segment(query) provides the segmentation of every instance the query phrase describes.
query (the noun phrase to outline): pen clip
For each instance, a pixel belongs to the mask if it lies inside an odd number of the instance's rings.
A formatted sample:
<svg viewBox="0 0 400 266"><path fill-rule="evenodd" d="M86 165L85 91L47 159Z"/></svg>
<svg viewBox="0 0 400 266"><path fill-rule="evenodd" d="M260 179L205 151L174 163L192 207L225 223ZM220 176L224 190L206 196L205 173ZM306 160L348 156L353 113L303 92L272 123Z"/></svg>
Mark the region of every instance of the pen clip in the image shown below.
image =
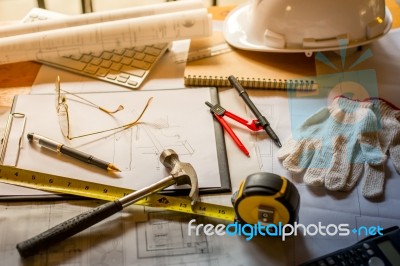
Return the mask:
<svg viewBox="0 0 400 266"><path fill-rule="evenodd" d="M18 161L20 150L22 147L22 138L26 123L26 115L22 113L10 113L6 126L3 139L2 140L2 146L0 156L0 163L8 165L16 166ZM15 154L12 158L7 159L7 162L5 162L7 150L12 148ZM15 138L18 144L17 150L15 152L15 147L9 147L10 142L14 142ZM15 124L14 119L19 119L17 120L23 124L19 124L18 123L19 127L12 129ZM17 132L13 135L12 131L16 130L19 129L20 133ZM16 137L11 139L10 140L10 136L14 136ZM19 121L22 117L23 121ZM13 160L11 164L11 160Z"/></svg>

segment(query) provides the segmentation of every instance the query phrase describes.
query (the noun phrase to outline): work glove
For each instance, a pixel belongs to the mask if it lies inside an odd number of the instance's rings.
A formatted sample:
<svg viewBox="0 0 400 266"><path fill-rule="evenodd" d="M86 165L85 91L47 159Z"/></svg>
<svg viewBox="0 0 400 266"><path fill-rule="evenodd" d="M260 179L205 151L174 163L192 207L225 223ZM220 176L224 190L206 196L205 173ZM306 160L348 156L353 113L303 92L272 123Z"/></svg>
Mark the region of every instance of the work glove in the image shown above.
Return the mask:
<svg viewBox="0 0 400 266"><path fill-rule="evenodd" d="M355 101L342 97L337 97L329 107L322 108L304 122L299 129L294 131L291 138L283 144L283 146L278 152L278 157L282 162L283 166L291 172L298 173L305 171L303 179L305 184L313 186L324 186L329 190L349 190L354 186L358 178L350 178L354 176L360 176L364 165L368 165L372 167L381 167L386 159L386 155L382 152L378 138L378 122L373 103L366 101Z"/></svg>
<svg viewBox="0 0 400 266"><path fill-rule="evenodd" d="M377 117L380 118L380 129L378 132L378 137L383 153L388 154L397 172L400 173L400 111L390 104L383 100L375 99L371 100L376 108L375 112ZM365 176L362 194L367 198L375 198L379 197L383 194L385 179L384 164L372 166L373 165L368 165L365 169ZM361 172L355 174L350 177L344 190L350 190L355 184Z"/></svg>

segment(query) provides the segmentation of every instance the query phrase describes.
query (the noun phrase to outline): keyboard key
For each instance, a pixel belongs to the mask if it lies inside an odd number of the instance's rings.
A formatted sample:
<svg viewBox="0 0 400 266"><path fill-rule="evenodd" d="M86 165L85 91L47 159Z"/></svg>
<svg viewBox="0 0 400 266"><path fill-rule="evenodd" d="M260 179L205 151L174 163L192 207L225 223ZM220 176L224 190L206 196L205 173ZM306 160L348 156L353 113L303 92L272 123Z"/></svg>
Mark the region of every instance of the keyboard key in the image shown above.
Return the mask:
<svg viewBox="0 0 400 266"><path fill-rule="evenodd" d="M151 63L153 63L156 59L158 57L150 55L146 55L143 60L146 62Z"/></svg>
<svg viewBox="0 0 400 266"><path fill-rule="evenodd" d="M127 57L131 58L135 55L135 51L134 51L130 49L126 49L124 53L124 56Z"/></svg>
<svg viewBox="0 0 400 266"><path fill-rule="evenodd" d="M96 76L103 77L105 77L108 73L109 71L107 69L103 68L99 68L96 74Z"/></svg>
<svg viewBox="0 0 400 266"><path fill-rule="evenodd" d="M138 68L146 70L149 69L150 65L149 63L143 61L135 60L137 59L133 60L132 64L131 65Z"/></svg>
<svg viewBox="0 0 400 266"><path fill-rule="evenodd" d="M141 60L145 57L145 54L140 52L137 52L134 57L134 59Z"/></svg>
<svg viewBox="0 0 400 266"><path fill-rule="evenodd" d="M111 52L105 51L104 51L101 56L103 59L110 60L113 55Z"/></svg>
<svg viewBox="0 0 400 266"><path fill-rule="evenodd" d="M121 69L122 65L123 64L117 63L112 63L111 67L110 65L110 69L111 69L115 71L119 71Z"/></svg>
<svg viewBox="0 0 400 266"><path fill-rule="evenodd" d="M118 55L123 55L125 51L125 49L116 49L112 51L114 52L114 53Z"/></svg>
<svg viewBox="0 0 400 266"><path fill-rule="evenodd" d="M127 84L134 86L138 85L138 82L135 80L131 78L127 81Z"/></svg>
<svg viewBox="0 0 400 266"><path fill-rule="evenodd" d="M129 74L125 73L119 73L119 77L122 77L127 79L131 76Z"/></svg>
<svg viewBox="0 0 400 266"><path fill-rule="evenodd" d="M89 63L92 59L92 56L87 54L85 54L81 57L80 61L85 63Z"/></svg>
<svg viewBox="0 0 400 266"><path fill-rule="evenodd" d="M336 264L333 258L332 257L328 257L327 259L326 257L326 263L327 261L328 265L335 265Z"/></svg>
<svg viewBox="0 0 400 266"><path fill-rule="evenodd" d="M86 73L95 74L97 72L98 68L97 66L89 64L89 66L88 64L84 70Z"/></svg>
<svg viewBox="0 0 400 266"><path fill-rule="evenodd" d="M100 58L95 57L93 58L92 59L90 63L94 65L100 65L102 61L102 59Z"/></svg>
<svg viewBox="0 0 400 266"><path fill-rule="evenodd" d="M112 80L116 80L118 76L118 72L112 71L110 71L106 77L108 79Z"/></svg>
<svg viewBox="0 0 400 266"><path fill-rule="evenodd" d="M46 61L55 64L65 66L72 69L76 70L81 71L86 67L86 64L78 61L72 60L68 58L63 57L60 57L56 58L46 58Z"/></svg>
<svg viewBox="0 0 400 266"><path fill-rule="evenodd" d="M112 62L108 60L103 60L101 64L101 67L107 68L111 68L110 67L112 64Z"/></svg>
<svg viewBox="0 0 400 266"><path fill-rule="evenodd" d="M70 58L76 60L80 60L82 56L82 54L74 54L70 56Z"/></svg>
<svg viewBox="0 0 400 266"><path fill-rule="evenodd" d="M145 50L145 46L137 46L139 47L135 47L134 50L138 52L143 52Z"/></svg>
<svg viewBox="0 0 400 266"><path fill-rule="evenodd" d="M118 55L114 55L111 57L111 61L116 62L120 62L122 60L122 56Z"/></svg>
<svg viewBox="0 0 400 266"><path fill-rule="evenodd" d="M144 51L145 54L153 55L154 56L158 56L160 54L161 50L153 47L146 47Z"/></svg>
<svg viewBox="0 0 400 266"><path fill-rule="evenodd" d="M98 57L97 58L101 57L102 51L96 51L98 52L93 52L89 53L94 57Z"/></svg>
<svg viewBox="0 0 400 266"><path fill-rule="evenodd" d="M125 77L120 75L119 77L118 75L117 81L119 82L126 83L128 79L128 77Z"/></svg>
<svg viewBox="0 0 400 266"><path fill-rule="evenodd" d="M136 68L137 67L128 66L124 66L121 68L121 72L127 73L138 77L142 77L146 72L144 70Z"/></svg>
<svg viewBox="0 0 400 266"><path fill-rule="evenodd" d="M133 60L130 58L124 57L121 61L120 63L126 65L130 65L131 64Z"/></svg>
<svg viewBox="0 0 400 266"><path fill-rule="evenodd" d="M158 44L154 44L153 47L154 47L161 50L165 48L167 45L168 44L162 43Z"/></svg>

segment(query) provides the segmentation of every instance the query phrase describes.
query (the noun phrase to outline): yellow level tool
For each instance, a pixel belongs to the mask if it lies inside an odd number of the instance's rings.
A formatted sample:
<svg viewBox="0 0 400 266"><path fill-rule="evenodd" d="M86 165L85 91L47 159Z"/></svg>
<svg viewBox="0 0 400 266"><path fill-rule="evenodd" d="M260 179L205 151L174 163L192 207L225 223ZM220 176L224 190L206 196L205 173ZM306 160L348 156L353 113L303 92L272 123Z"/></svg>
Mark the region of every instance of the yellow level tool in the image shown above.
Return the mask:
<svg viewBox="0 0 400 266"><path fill-rule="evenodd" d="M74 195L109 201L113 201L133 192L133 190L81 180L29 170L18 168L12 166L0 165L0 182L52 192ZM170 196L154 193L135 203L135 204L144 206L161 208L169 210L198 215L221 219L233 222L235 218L235 211L232 207L200 202L192 210L191 201L188 197L180 197Z"/></svg>

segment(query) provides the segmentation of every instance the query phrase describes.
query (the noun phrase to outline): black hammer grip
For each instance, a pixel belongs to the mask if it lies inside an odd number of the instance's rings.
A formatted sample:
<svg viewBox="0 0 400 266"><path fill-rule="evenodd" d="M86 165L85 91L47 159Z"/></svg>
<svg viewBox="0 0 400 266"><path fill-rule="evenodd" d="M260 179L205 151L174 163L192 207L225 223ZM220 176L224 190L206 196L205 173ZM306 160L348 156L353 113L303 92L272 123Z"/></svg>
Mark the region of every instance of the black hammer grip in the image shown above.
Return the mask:
<svg viewBox="0 0 400 266"><path fill-rule="evenodd" d="M25 241L18 243L16 247L19 253L23 257L27 257L32 255L39 251L78 233L91 226L116 213L123 209L123 208L120 202L116 200L116 201L106 203L95 208L70 219L56 226L51 228L44 232Z"/></svg>

